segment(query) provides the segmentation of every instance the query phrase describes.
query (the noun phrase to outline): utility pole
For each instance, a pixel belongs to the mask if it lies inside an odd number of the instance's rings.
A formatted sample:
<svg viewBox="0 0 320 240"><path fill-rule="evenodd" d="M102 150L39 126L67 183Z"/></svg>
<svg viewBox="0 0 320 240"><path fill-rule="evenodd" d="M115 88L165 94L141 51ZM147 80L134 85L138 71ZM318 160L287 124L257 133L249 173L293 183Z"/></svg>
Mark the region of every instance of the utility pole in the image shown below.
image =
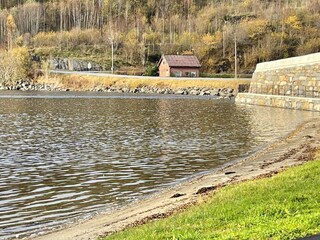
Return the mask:
<svg viewBox="0 0 320 240"><path fill-rule="evenodd" d="M235 47L234 45L235 53L234 51L235 61L235 70L234 75L235 73L235 78L236 80L238 76L237 72L238 68L237 70L238 66L236 65L238 65L237 58L237 28L236 30L237 25L235 25L234 39L234 43Z"/></svg>
<svg viewBox="0 0 320 240"><path fill-rule="evenodd" d="M111 40L112 54L112 66L111 69L113 75L114 72L114 46L113 39Z"/></svg>
<svg viewBox="0 0 320 240"><path fill-rule="evenodd" d="M225 26L223 26L223 59L225 59L226 45L225 47L226 43L226 39L225 41L226 36L225 31Z"/></svg>
<svg viewBox="0 0 320 240"><path fill-rule="evenodd" d="M234 76L236 80L238 77L238 62L237 45L237 29L239 22L240 22L244 19L253 17L247 14L240 14L238 15L226 15L224 18L225 24L229 22L230 23L233 25L234 31L234 56L235 60L234 71Z"/></svg>
<svg viewBox="0 0 320 240"><path fill-rule="evenodd" d="M109 37L109 40L111 44L112 58L112 62L111 71L113 75L114 72L114 45L113 38L111 37Z"/></svg>

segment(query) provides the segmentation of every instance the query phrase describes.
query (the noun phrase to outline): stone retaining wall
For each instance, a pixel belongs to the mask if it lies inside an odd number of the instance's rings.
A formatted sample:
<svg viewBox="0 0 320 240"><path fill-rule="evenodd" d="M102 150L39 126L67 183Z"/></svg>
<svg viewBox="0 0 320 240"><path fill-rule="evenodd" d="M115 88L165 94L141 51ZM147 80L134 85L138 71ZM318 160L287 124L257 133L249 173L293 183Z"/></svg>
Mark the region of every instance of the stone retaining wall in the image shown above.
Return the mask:
<svg viewBox="0 0 320 240"><path fill-rule="evenodd" d="M303 56L279 60L258 64L253 76L249 91L249 93L243 94L238 94L235 102L257 105L295 109L315 111L320 111L320 53L316 53Z"/></svg>
<svg viewBox="0 0 320 240"><path fill-rule="evenodd" d="M318 111L320 112L320 98L315 98L295 97L285 96L267 95L261 94L243 93L239 93L236 98L236 102L239 103L255 105L274 107L293 109L299 110Z"/></svg>
<svg viewBox="0 0 320 240"><path fill-rule="evenodd" d="M280 95L310 97L316 97L320 95L320 53L316 53L303 56L279 60L258 64L253 76L253 80L249 89L249 93Z"/></svg>

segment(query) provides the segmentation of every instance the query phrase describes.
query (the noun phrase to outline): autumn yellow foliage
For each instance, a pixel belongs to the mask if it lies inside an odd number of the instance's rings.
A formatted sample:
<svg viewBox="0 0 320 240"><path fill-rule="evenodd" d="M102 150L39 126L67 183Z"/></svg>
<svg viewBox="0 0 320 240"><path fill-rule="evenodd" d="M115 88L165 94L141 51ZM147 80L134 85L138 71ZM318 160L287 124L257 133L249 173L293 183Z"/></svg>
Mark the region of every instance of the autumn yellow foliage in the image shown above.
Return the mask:
<svg viewBox="0 0 320 240"><path fill-rule="evenodd" d="M14 85L16 81L22 80L27 78L28 69L29 65L29 54L27 49L22 47L20 48L13 48L12 50L8 51L0 51L0 85L6 86L10 85Z"/></svg>
<svg viewBox="0 0 320 240"><path fill-rule="evenodd" d="M126 67L142 67L156 64L162 54L172 54L190 52L196 55L202 63L202 71L209 73L229 73L234 72L235 61L234 54L236 38L238 60L237 64L239 73L252 73L257 63L312 53L320 51L320 44L319 17L320 7L319 0L280 0L274 1L243 0L239 1L223 0L180 1L176 0L168 1L161 1L147 0L143 1L121 0L100 0L92 1L84 0L44 1L10 0L12 1L0 1L0 45L11 49L14 44L27 47L43 58L74 58L99 63L105 70L111 68L112 45L114 50L114 65L117 70ZM111 37L113 44L109 43Z"/></svg>

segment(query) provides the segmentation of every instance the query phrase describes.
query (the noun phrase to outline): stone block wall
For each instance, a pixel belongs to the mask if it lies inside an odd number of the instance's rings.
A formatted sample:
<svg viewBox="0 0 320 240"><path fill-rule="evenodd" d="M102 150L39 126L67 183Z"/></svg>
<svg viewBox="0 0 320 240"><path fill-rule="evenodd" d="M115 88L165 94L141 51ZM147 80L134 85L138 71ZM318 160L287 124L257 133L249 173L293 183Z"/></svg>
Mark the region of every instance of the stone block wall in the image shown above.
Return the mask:
<svg viewBox="0 0 320 240"><path fill-rule="evenodd" d="M236 98L236 103L241 103L265 106L286 108L293 109L315 111L320 111L320 53L316 53L303 56L262 63L258 64L253 76L250 86L249 93L238 94Z"/></svg>
<svg viewBox="0 0 320 240"><path fill-rule="evenodd" d="M237 95L236 102L238 103L263 106L283 108L299 110L315 111L320 112L320 98L314 98L296 97L284 96L268 95L260 94L244 93L240 93Z"/></svg>
<svg viewBox="0 0 320 240"><path fill-rule="evenodd" d="M279 95L289 96L308 97L318 97L320 92L320 53L313 54L297 57L262 63L258 64L253 76L251 85L248 93Z"/></svg>

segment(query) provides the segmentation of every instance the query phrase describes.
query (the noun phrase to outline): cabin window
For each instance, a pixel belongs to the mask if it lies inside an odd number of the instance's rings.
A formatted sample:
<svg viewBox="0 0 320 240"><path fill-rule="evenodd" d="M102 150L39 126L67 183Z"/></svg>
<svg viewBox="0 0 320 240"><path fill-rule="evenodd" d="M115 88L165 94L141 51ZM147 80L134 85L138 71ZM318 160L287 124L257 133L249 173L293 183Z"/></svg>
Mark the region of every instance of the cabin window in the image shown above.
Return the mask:
<svg viewBox="0 0 320 240"><path fill-rule="evenodd" d="M182 76L182 72L180 71L175 71L174 74L175 77L181 77Z"/></svg>
<svg viewBox="0 0 320 240"><path fill-rule="evenodd" d="M189 77L197 77L197 72L186 72L186 76Z"/></svg>

